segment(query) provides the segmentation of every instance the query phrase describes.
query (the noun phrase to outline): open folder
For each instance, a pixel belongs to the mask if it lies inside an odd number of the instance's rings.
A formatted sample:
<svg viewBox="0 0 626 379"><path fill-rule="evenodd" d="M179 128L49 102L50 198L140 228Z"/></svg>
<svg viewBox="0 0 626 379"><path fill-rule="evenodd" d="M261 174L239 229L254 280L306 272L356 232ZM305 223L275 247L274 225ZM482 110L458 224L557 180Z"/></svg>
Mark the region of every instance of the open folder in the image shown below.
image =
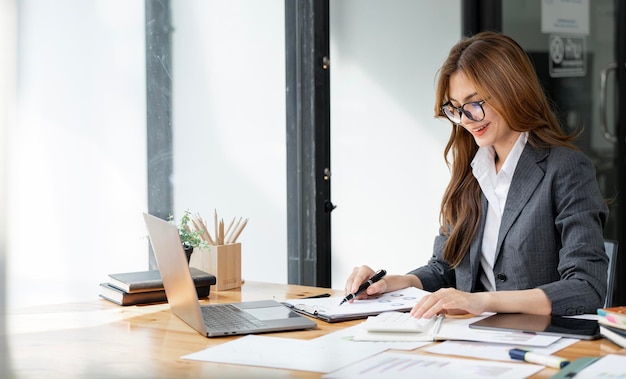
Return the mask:
<svg viewBox="0 0 626 379"><path fill-rule="evenodd" d="M295 311L330 323L358 319L362 319L388 311L408 311L423 297L430 293L414 287L410 287L362 300L356 300L351 303L346 303L339 305L343 297L314 298L304 299L295 299L287 300L283 303Z"/></svg>

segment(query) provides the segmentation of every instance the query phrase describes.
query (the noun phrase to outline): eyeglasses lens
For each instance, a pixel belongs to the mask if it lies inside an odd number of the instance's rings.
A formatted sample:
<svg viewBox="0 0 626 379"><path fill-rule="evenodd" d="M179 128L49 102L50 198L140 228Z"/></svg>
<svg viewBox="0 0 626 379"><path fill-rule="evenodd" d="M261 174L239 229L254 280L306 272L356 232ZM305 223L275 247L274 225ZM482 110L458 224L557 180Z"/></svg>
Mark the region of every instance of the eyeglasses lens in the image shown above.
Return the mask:
<svg viewBox="0 0 626 379"><path fill-rule="evenodd" d="M461 123L461 112L470 120L478 122L483 120L485 116L483 108L480 102L472 102L464 104L460 107L454 107L450 102L442 107L442 111L447 118L454 123Z"/></svg>

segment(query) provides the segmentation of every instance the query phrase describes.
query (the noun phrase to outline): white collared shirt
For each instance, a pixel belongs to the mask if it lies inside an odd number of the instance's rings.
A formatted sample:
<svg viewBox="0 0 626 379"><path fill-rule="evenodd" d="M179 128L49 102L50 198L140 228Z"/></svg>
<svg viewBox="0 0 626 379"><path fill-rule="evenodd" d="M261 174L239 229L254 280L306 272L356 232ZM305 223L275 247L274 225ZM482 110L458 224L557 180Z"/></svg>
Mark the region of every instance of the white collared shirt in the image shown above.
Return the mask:
<svg viewBox="0 0 626 379"><path fill-rule="evenodd" d="M528 133L521 133L498 173L496 173L495 160L495 150L493 146L484 146L479 148L471 164L475 176L488 203L485 228L482 241L481 264L483 273L479 279L487 291L495 291L496 287L493 268L495 263L497 242L503 213L514 172L528 138Z"/></svg>

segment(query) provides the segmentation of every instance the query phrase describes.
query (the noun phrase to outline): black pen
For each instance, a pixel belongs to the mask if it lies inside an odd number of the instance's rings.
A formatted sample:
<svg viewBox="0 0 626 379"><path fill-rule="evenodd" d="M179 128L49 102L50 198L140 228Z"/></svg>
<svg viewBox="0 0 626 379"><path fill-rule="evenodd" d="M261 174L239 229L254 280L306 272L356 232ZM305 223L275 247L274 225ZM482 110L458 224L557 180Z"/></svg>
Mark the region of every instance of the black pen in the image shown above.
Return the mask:
<svg viewBox="0 0 626 379"><path fill-rule="evenodd" d="M380 270L374 274L370 279L360 285L356 292L348 295L343 299L339 305L341 305L355 298L367 289L367 288L381 279L386 275L386 270Z"/></svg>
<svg viewBox="0 0 626 379"><path fill-rule="evenodd" d="M303 299L307 299L322 298L328 297L332 296L328 293L324 293L322 294L314 295L306 297L301 298Z"/></svg>

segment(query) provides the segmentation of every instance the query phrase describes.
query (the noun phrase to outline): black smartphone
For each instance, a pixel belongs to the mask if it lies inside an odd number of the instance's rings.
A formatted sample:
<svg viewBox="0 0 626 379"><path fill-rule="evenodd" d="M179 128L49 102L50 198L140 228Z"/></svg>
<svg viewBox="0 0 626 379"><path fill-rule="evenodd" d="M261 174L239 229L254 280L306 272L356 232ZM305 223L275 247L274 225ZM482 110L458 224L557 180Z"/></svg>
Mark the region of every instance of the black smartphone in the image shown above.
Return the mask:
<svg viewBox="0 0 626 379"><path fill-rule="evenodd" d="M598 339L600 336L600 329L597 320L558 316L550 316L514 313L499 313L484 318L469 325L471 328L504 331L514 331L572 338L588 340Z"/></svg>

